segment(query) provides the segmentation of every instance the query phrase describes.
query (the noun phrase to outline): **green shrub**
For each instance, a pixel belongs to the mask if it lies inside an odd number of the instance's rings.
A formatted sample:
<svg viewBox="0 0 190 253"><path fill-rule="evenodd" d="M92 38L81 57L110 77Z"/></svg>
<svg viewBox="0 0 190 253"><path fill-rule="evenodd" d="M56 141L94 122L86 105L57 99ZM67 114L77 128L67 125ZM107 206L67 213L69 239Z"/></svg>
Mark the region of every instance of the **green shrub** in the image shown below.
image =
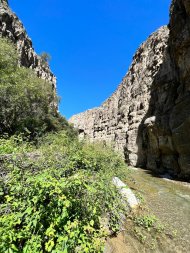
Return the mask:
<svg viewBox="0 0 190 253"><path fill-rule="evenodd" d="M157 220L157 218L153 215L143 215L145 216L140 216L135 218L135 222L138 226L142 226L147 229L149 229L149 228L154 226Z"/></svg>
<svg viewBox="0 0 190 253"><path fill-rule="evenodd" d="M9 136L3 135L5 136L0 137L0 155L13 154L19 153L28 152L31 150L31 145L26 139L25 142L22 135L7 137Z"/></svg>
<svg viewBox="0 0 190 253"><path fill-rule="evenodd" d="M126 168L122 160L114 152L99 145L89 145L79 142L75 139L68 137L67 133L63 131L57 134L50 134L44 137L41 141L41 145L37 151L42 155L39 159L33 160L19 157L18 161L14 159L14 164L8 164L9 172L5 177L0 179L0 252L70 252L68 253L77 252L103 252L104 241L109 231L117 232L119 228L121 214L124 213L119 194L111 182L113 175L121 175L122 171ZM107 220L106 224L102 220Z"/></svg>
<svg viewBox="0 0 190 253"><path fill-rule="evenodd" d="M0 79L2 80L7 77L7 74L10 73L12 74L17 67L18 63L18 55L16 49L9 40L1 38L0 39L0 75Z"/></svg>

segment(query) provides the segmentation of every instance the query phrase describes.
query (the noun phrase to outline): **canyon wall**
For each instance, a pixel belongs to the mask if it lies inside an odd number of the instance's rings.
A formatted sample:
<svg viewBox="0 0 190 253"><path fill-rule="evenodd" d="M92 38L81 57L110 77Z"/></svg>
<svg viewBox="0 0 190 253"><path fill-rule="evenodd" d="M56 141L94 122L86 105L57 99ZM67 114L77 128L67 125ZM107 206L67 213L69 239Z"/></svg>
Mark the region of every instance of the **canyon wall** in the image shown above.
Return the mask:
<svg viewBox="0 0 190 253"><path fill-rule="evenodd" d="M103 141L106 143L111 143L117 150L123 154L128 164L139 167L147 168L158 173L169 173L173 176L181 178L190 178L190 2L187 0L173 0L170 12L170 22L168 26L162 27L148 38L146 42L141 45L134 56L132 64L115 93L98 108L92 109L74 116L70 120L79 130L81 138L87 137L92 141Z"/></svg>
<svg viewBox="0 0 190 253"><path fill-rule="evenodd" d="M47 63L46 63L42 60L40 56L37 55L33 48L32 42L30 38L29 38L25 29L22 23L16 15L9 7L7 0L0 0L0 37L4 37L8 38L15 44L16 44L18 52L20 57L20 62L18 63L22 66L29 68L34 69L38 76L39 77L46 80L52 84L52 87L55 91L56 87L56 78L51 71Z"/></svg>

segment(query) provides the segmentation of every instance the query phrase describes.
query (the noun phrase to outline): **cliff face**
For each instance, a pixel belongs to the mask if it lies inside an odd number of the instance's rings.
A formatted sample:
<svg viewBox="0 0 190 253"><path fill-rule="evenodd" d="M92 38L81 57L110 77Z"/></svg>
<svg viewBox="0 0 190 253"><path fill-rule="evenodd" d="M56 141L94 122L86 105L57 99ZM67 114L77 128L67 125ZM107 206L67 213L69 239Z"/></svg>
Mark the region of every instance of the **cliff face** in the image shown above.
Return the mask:
<svg viewBox="0 0 190 253"><path fill-rule="evenodd" d="M38 76L39 77L44 79L48 81L52 84L52 87L55 91L56 87L56 78L50 70L48 65L43 63L41 59L36 53L33 48L31 39L29 38L23 25L16 15L12 12L7 3L7 0L0 0L0 37L6 37L13 41L16 45L20 56L20 65L24 66L25 67L34 69Z"/></svg>
<svg viewBox="0 0 190 253"><path fill-rule="evenodd" d="M162 27L148 38L146 42L141 45L134 56L132 64L115 93L110 98L104 102L100 108L93 109L78 115L73 116L70 120L77 128L78 126L81 135L87 135L92 140L96 140L108 142L113 144L115 148L125 155L127 162L134 166L144 166L145 162L145 151L143 147L142 135L138 135L138 130L149 110L149 106L151 98L151 90L155 77L160 70L163 63L164 57L167 53L167 48L169 33L168 27ZM167 67L170 68L170 60ZM140 152L142 156L138 156Z"/></svg>
<svg viewBox="0 0 190 253"><path fill-rule="evenodd" d="M174 65L175 78L174 80L176 88L172 95L175 96L175 104L170 117L169 124L172 133L174 148L176 152L176 158L178 162L179 167L179 171L181 175L190 176L190 1L186 0L175 0L172 4L171 10L170 29L170 37L169 41L171 58L172 58Z"/></svg>
<svg viewBox="0 0 190 253"><path fill-rule="evenodd" d="M163 27L149 37L147 41L141 45L134 56L131 67L116 91L111 97L98 108L73 116L70 120L79 129L81 137L89 136L90 140L102 140L113 144L116 149L123 153L128 164L135 166L144 167L161 173L168 172L175 176L188 178L190 175L190 46L190 4L188 0L174 0L171 6L170 23L168 27Z"/></svg>

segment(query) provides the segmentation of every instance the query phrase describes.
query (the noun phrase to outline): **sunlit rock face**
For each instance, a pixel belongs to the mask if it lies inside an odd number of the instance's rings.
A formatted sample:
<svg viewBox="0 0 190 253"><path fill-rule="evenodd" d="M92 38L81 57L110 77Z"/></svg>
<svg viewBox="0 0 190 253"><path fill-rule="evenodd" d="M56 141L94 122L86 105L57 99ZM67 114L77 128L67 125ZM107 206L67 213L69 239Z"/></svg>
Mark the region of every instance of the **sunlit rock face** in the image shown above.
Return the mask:
<svg viewBox="0 0 190 253"><path fill-rule="evenodd" d="M114 145L115 149L120 151L125 157L127 163L134 166L145 167L159 173L168 173L181 178L190 178L190 4L189 0L174 0L171 5L169 26L162 27L148 38L146 42L141 45L134 56L131 67L114 94L98 108L92 109L80 114L72 116L70 120L79 130L81 138L87 136L92 141L100 140Z"/></svg>
<svg viewBox="0 0 190 253"><path fill-rule="evenodd" d="M22 23L18 18L15 13L12 12L8 5L7 0L0 0L0 37L6 37L16 44L20 57L20 65L25 67L34 69L38 76L48 81L52 84L52 87L55 91L56 87L56 78L50 70L48 64L44 63L41 59L36 53L33 48L31 39L29 38L25 29Z"/></svg>
<svg viewBox="0 0 190 253"><path fill-rule="evenodd" d="M99 140L111 143L113 144L116 150L118 150L125 155L127 162L134 166L144 166L146 162L146 157L145 150L143 146L143 140L142 135L140 136L138 132L141 124L148 112L151 98L151 89L156 76L160 70L163 63L164 58L167 53L167 47L168 43L169 31L167 27L161 27L158 31L154 33L148 38L146 42L141 45L134 56L132 64L115 93L98 108L92 109L78 115L73 116L70 120L78 128L81 135L86 135L92 140ZM170 62L168 67L170 69Z"/></svg>

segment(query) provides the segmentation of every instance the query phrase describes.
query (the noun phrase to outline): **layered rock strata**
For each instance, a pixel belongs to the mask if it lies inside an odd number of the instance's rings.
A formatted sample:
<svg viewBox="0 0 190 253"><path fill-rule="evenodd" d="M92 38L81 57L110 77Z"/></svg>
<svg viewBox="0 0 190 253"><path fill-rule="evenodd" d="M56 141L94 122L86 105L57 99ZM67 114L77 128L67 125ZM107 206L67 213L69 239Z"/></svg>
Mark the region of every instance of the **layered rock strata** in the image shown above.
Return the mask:
<svg viewBox="0 0 190 253"><path fill-rule="evenodd" d="M56 87L56 78L50 70L48 64L43 61L40 56L37 55L33 48L32 42L30 38L29 38L25 29L22 23L16 15L16 14L12 12L8 5L7 0L0 0L0 37L5 37L9 38L12 42L16 44L18 52L20 57L20 62L18 63L22 66L29 68L34 69L38 76L39 77L46 80L50 83L52 84L52 87L55 91Z"/></svg>
<svg viewBox="0 0 190 253"><path fill-rule="evenodd" d="M132 166L145 167L160 173L168 172L174 176L182 178L190 178L190 2L187 0L173 0L170 13L170 23L168 27L163 27L149 37L146 42L141 45L134 56L131 67L114 94L98 108L73 116L70 120L79 130L81 137L87 136L91 141L98 140L113 144L115 148L125 155L126 162Z"/></svg>

